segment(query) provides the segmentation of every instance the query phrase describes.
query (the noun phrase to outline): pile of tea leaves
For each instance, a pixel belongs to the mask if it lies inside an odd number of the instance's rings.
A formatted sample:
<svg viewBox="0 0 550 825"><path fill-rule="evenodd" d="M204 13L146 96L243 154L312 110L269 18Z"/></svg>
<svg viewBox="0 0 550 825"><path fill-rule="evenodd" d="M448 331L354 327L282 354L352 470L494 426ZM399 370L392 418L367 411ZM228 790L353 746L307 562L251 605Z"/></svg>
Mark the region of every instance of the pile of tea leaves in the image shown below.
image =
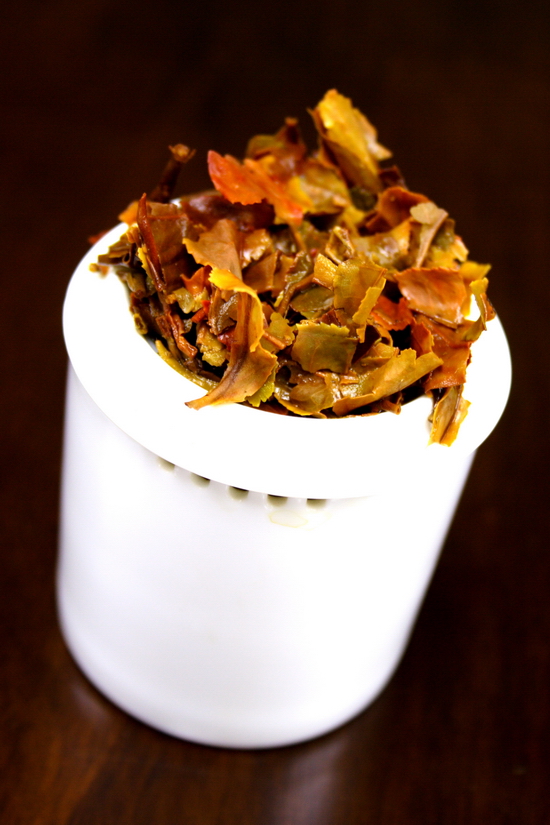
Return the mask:
<svg viewBox="0 0 550 825"><path fill-rule="evenodd" d="M468 252L447 212L424 195L408 190L398 168L388 163L391 153L378 142L375 127L342 95L331 89L311 113L320 141L313 154L305 146L296 120L290 117L276 134L252 137L243 160L209 151L208 169L214 190L172 201L177 174L195 153L182 144L170 148L171 158L155 191L130 205L120 217L129 227L91 269L104 272L112 266L129 290L131 310L138 332L152 338L161 357L184 376L207 390L206 395L187 404L196 410L208 405L242 402L275 413L322 418L399 412L402 404L426 392L434 397L431 441L451 444L469 407L462 394L472 345L495 314L486 296L488 266L468 261ZM468 319L473 297L478 309L476 320Z"/></svg>

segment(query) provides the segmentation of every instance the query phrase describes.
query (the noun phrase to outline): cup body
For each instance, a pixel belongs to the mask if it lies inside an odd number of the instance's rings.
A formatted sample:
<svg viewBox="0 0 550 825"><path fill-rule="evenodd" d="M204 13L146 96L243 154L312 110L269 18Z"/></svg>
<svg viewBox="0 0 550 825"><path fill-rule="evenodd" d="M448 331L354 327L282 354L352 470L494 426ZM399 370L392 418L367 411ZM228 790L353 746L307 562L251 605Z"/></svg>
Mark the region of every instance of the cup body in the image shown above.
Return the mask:
<svg viewBox="0 0 550 825"><path fill-rule="evenodd" d="M469 469L472 456L454 458L450 451L427 451L409 478L396 478L396 484L370 496L326 500L276 497L207 480L166 462L128 436L101 412L70 368L67 396L58 595L62 629L73 655L89 678L114 702L138 718L168 733L198 742L228 747L262 748L294 743L325 733L359 713L383 689L402 655Z"/></svg>
<svg viewBox="0 0 550 825"><path fill-rule="evenodd" d="M103 279L88 266L120 236L123 227L116 227L91 249L72 276L64 305L64 331L70 362L67 391L58 587L59 614L64 635L75 658L89 678L118 705L145 722L176 736L212 745L257 748L291 744L325 733L359 713L387 683L403 652L467 476L475 450L494 428L505 406L510 388L510 358L505 336L497 317L475 345L465 389L471 407L452 448L428 444L431 400L425 395L403 406L401 413L319 420L273 414L234 404L191 410L185 403L204 392L166 365L132 324L125 287L114 274Z"/></svg>

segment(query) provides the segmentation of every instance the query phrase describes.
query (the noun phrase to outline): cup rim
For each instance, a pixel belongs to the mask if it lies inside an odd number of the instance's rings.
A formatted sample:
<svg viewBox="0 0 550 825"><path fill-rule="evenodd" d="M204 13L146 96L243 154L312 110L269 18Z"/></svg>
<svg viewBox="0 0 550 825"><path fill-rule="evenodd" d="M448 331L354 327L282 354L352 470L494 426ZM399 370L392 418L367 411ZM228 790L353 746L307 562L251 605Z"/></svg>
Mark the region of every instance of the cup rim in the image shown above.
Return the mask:
<svg viewBox="0 0 550 825"><path fill-rule="evenodd" d="M389 413L333 419L282 416L238 404L206 407L196 412L184 403L202 395L205 391L176 372L158 356L147 341L137 333L128 306L127 289L113 272L104 277L88 268L127 228L121 223L104 235L80 261L69 283L63 309L63 330L70 361L81 383L99 408L126 434L163 459L199 475L236 487L286 497L309 498L345 498L370 495L408 475L415 462L428 455L463 457L473 452L488 436L504 411L511 385L511 359L504 331L498 317L491 321L482 336L473 344L464 395L472 403L453 446L428 445L431 399L424 395L404 405L399 416Z"/></svg>

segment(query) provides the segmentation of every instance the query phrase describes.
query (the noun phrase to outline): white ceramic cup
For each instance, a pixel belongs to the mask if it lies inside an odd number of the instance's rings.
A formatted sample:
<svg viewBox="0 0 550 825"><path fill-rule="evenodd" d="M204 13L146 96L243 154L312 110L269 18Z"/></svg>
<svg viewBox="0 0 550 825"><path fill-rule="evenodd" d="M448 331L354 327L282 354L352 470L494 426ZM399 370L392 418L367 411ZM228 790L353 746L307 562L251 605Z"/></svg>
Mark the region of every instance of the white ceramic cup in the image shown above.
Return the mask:
<svg viewBox="0 0 550 825"><path fill-rule="evenodd" d="M402 413L328 421L274 415L238 405L191 410L184 403L203 392L169 368L134 330L125 290L113 273L104 279L87 267L125 229L118 226L84 257L69 286L64 311L64 332L71 363L67 393L58 592L61 624L70 650L88 677L117 704L145 722L176 736L212 745L253 748L292 744L327 732L360 712L385 686L401 657L467 476L475 449L490 433L504 409L510 388L510 357L498 318L474 346L464 395L473 403L453 447L428 446L430 399L422 397L404 407Z"/></svg>

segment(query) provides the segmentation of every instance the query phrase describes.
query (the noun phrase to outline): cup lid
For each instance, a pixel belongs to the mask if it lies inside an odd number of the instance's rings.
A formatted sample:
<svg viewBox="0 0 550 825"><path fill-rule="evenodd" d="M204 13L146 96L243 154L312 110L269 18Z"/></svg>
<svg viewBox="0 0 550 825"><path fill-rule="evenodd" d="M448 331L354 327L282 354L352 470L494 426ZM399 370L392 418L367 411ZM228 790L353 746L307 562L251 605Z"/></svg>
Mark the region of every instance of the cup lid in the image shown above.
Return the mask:
<svg viewBox="0 0 550 825"><path fill-rule="evenodd" d="M503 412L509 394L511 378L511 360L505 334L498 318L493 319L479 340L474 343L463 396L472 403L452 447L428 443L432 400L424 395L403 406L399 415L389 413L333 419L319 419L279 415L236 404L207 407L197 411L186 406L186 402L202 395L205 391L173 370L136 330L128 305L127 289L113 272L105 277L88 269L127 228L121 223L94 245L78 265L68 287L63 312L65 342L73 368L92 399L115 424L137 442L164 459L197 474L239 488L281 496L304 498L344 498L371 495L390 485L410 482L410 472L417 461L429 455L461 458L473 452L491 432Z"/></svg>

